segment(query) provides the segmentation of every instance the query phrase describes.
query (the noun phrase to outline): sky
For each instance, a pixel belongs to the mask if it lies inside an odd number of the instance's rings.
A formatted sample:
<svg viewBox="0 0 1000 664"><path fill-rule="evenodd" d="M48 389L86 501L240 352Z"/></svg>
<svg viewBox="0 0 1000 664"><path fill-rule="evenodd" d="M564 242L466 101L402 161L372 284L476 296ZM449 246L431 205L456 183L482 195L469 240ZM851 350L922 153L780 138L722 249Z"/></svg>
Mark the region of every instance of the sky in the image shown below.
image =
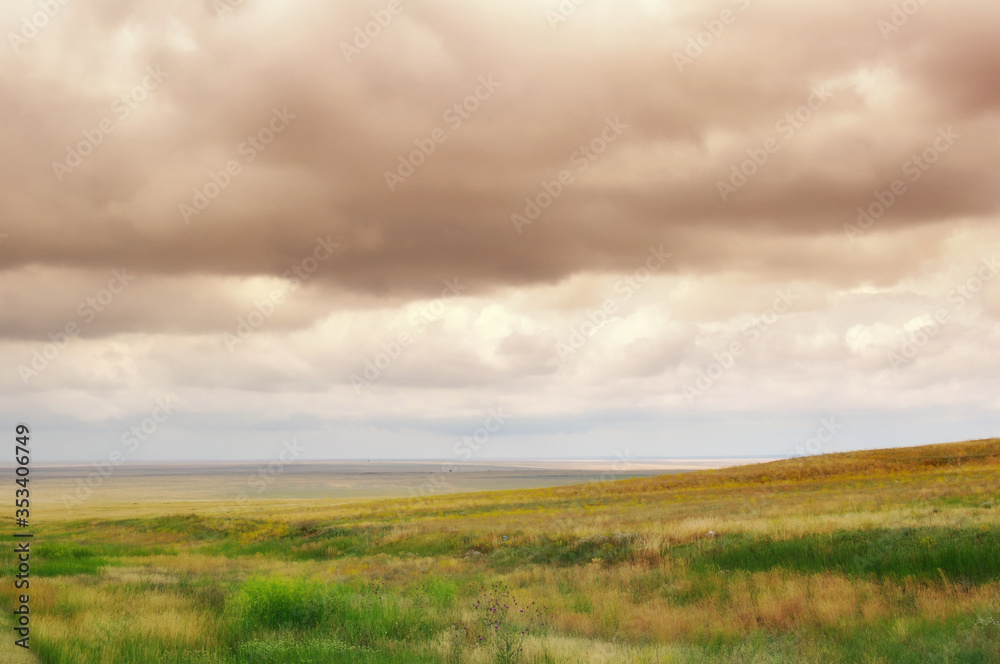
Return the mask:
<svg viewBox="0 0 1000 664"><path fill-rule="evenodd" d="M998 208L1000 201L1000 4L975 0L801 2L788 0L545 0L313 3L225 0L150 3L12 0L0 8L0 201L0 426L31 425L37 461L272 459L294 444L296 459L787 456L989 437L997 434L1000 319Z"/></svg>

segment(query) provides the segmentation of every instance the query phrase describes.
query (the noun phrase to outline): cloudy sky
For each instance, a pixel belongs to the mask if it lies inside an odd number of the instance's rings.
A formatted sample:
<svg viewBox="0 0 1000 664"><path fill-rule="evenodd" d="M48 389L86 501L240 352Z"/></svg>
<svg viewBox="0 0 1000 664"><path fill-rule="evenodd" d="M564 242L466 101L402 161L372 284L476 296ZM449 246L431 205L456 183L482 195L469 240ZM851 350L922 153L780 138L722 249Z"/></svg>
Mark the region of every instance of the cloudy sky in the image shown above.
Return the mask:
<svg viewBox="0 0 1000 664"><path fill-rule="evenodd" d="M293 438L310 458L787 455L997 435L1000 316L998 209L1000 202L1000 4L978 0L800 2L789 0L546 0L308 3L261 0L181 0L161 3L10 0L2 7L0 170L0 419L8 430L22 420L34 427L37 461L101 460L117 449L128 459L272 459Z"/></svg>

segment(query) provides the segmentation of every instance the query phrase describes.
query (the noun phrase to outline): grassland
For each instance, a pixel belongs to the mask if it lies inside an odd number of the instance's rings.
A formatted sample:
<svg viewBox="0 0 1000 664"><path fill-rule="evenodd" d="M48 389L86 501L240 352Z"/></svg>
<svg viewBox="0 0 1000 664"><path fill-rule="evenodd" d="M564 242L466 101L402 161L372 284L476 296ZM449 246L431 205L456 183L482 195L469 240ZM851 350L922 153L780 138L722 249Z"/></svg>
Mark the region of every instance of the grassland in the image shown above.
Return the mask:
<svg viewBox="0 0 1000 664"><path fill-rule="evenodd" d="M457 461L448 463L454 472L442 473L443 462L386 461L364 462L292 462L268 465L264 463L132 464L117 466L108 478L101 477L92 465L36 467L33 497L48 505L41 512L45 518L60 517L85 501L92 516L97 505L114 508L124 503L140 502L145 516L152 510L159 514L172 503L191 503L192 499L217 502L233 499L242 494L250 498L351 500L375 498L401 498L418 495L548 487L587 482L600 479L651 476L686 470L719 468L754 461L714 459L710 460L640 460L592 462L498 461L483 463ZM81 487L88 479L96 488Z"/></svg>
<svg viewBox="0 0 1000 664"><path fill-rule="evenodd" d="M33 650L39 661L52 664L123 663L483 663L494 662L955 663L1000 663L1000 440L820 456L694 473L537 489L342 503L320 500L193 503L173 513L123 505L116 514L107 507L39 525L32 580ZM0 592L10 605L14 589L6 582ZM4 553L5 576L10 579L11 555Z"/></svg>

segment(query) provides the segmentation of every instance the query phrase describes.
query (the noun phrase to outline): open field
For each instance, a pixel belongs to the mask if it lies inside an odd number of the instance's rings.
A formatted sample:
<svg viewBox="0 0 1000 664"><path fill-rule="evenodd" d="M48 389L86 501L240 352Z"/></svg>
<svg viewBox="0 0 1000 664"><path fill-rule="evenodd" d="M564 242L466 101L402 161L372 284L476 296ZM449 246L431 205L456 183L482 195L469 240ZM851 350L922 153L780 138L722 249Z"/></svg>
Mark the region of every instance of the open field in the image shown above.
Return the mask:
<svg viewBox="0 0 1000 664"><path fill-rule="evenodd" d="M555 487L348 502L326 498L184 501L171 494L166 506L142 501L83 502L70 517L47 518L37 526L32 572L32 650L42 663L359 663L618 662L991 663L1000 661L1000 439L956 444L820 456L723 469ZM11 577L12 557L4 550L4 575ZM5 582L0 593L10 605L14 589Z"/></svg>
<svg viewBox="0 0 1000 664"><path fill-rule="evenodd" d="M466 462L378 460L374 461L142 464L120 465L110 472L95 465L59 465L37 466L33 469L32 501L38 508L33 516L36 521L99 515L108 512L120 514L132 506L138 516L153 516L188 509L195 503L203 510L242 498L242 502L315 499L339 502L364 498L401 498L477 491L538 488L635 477L644 477L752 463L760 459L630 459L626 460L553 460Z"/></svg>

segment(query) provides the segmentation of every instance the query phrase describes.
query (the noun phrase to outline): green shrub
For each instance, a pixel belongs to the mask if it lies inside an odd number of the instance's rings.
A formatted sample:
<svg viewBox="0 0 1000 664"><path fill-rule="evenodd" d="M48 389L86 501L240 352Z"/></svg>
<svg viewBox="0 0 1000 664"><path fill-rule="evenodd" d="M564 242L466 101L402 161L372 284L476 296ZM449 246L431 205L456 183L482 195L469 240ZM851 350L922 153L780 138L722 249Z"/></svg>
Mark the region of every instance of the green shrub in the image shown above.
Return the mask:
<svg viewBox="0 0 1000 664"><path fill-rule="evenodd" d="M238 593L231 607L236 617L236 621L245 629L309 628L320 624L329 612L329 604L321 586L302 579L292 579L281 577L261 577L248 580Z"/></svg>

